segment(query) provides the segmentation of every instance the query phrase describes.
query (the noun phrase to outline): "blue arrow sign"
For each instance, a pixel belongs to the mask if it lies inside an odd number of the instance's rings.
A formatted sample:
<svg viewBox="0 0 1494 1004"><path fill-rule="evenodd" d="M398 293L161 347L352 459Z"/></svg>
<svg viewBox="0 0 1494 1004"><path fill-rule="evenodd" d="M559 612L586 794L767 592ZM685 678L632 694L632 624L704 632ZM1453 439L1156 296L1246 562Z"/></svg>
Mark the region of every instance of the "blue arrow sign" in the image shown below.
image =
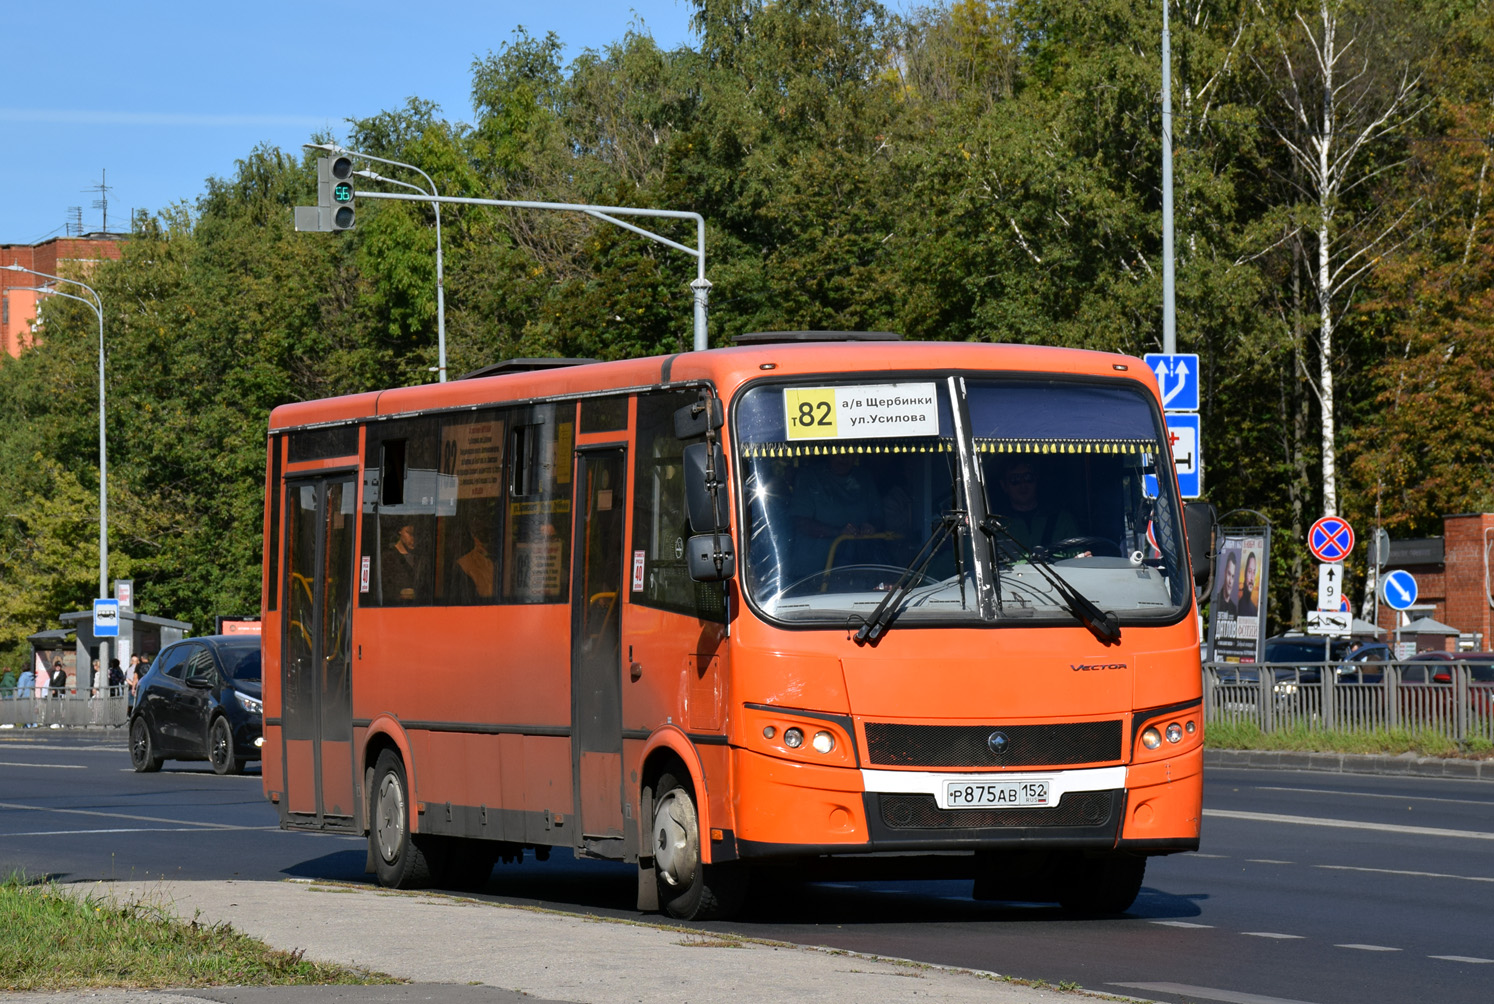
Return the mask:
<svg viewBox="0 0 1494 1004"><path fill-rule="evenodd" d="M1198 374L1198 354L1146 354L1144 360L1149 369L1156 375L1164 409L1170 411L1199 411L1200 392Z"/></svg>
<svg viewBox="0 0 1494 1004"><path fill-rule="evenodd" d="M1403 570L1396 570L1387 574L1382 585L1382 596L1388 606L1397 611L1406 610L1415 603L1418 595L1418 588L1414 575Z"/></svg>

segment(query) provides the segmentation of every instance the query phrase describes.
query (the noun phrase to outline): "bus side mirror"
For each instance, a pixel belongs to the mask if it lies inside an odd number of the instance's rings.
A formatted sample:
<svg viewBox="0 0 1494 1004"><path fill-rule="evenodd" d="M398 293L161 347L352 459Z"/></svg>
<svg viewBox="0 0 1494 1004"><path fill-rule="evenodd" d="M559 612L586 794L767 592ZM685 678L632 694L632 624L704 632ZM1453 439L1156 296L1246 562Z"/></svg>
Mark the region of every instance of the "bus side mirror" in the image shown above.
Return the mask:
<svg viewBox="0 0 1494 1004"><path fill-rule="evenodd" d="M1184 503L1184 522L1190 562L1196 589L1206 591L1212 574L1214 547L1214 537L1217 524L1217 513L1213 504L1205 502Z"/></svg>
<svg viewBox="0 0 1494 1004"><path fill-rule="evenodd" d="M675 437L683 441L704 435L708 430L720 429L723 424L723 413L720 399L714 396L708 396L703 392L701 398L695 402L677 409L673 415Z"/></svg>
<svg viewBox="0 0 1494 1004"><path fill-rule="evenodd" d="M726 501L724 497L725 475L724 455L719 445L697 443L685 447L683 452L684 478L687 513L691 529L696 533L711 533L725 528L727 523Z"/></svg>
<svg viewBox="0 0 1494 1004"><path fill-rule="evenodd" d="M686 542L687 564L690 577L698 582L720 582L731 578L735 572L735 559L734 548L729 534L723 533L704 533L691 536Z"/></svg>

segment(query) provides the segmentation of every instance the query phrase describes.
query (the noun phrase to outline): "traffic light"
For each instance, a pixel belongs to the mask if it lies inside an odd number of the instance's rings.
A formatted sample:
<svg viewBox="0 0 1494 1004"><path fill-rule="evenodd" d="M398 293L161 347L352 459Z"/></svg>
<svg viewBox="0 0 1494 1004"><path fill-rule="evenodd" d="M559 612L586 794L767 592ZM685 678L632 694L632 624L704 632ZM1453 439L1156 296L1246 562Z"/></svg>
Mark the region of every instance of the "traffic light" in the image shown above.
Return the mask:
<svg viewBox="0 0 1494 1004"><path fill-rule="evenodd" d="M340 231L354 228L355 219L353 202L355 193L352 181L353 163L349 156L339 155L331 157L319 157L317 162L318 176L318 206L295 206L295 229L299 231Z"/></svg>
<svg viewBox="0 0 1494 1004"><path fill-rule="evenodd" d="M324 210L323 218L328 230L344 230L353 228L355 215L353 206L354 192L352 181L353 163L348 156L318 157L318 180L319 208Z"/></svg>

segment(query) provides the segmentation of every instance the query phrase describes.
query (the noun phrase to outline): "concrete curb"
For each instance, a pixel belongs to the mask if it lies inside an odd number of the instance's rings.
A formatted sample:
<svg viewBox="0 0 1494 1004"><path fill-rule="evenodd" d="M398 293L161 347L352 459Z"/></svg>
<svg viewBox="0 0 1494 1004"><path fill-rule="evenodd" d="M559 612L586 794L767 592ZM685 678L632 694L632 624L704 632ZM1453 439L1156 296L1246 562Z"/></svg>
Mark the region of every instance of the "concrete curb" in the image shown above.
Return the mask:
<svg viewBox="0 0 1494 1004"><path fill-rule="evenodd" d="M1204 755L1205 767L1224 767L1307 770L1357 774L1396 775L1494 781L1494 758L1481 760L1417 756L1413 754L1389 755L1206 749Z"/></svg>

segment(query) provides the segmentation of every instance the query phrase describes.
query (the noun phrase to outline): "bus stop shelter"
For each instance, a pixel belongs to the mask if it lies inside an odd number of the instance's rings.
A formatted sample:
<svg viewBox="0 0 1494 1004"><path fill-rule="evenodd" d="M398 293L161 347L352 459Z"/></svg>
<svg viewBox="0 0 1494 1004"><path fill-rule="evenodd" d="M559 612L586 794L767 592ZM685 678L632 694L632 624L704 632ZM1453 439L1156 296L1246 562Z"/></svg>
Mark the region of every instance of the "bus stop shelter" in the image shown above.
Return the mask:
<svg viewBox="0 0 1494 1004"><path fill-rule="evenodd" d="M76 633L77 676L73 685L80 690L95 684L91 677L91 662L93 658L101 658L101 669L107 673L107 663L100 654L103 644L108 644L112 658L119 658L122 667L127 670L131 654L152 658L165 646L181 639L191 631L192 623L146 615L121 607L119 614L119 634L117 638L97 638L93 632L93 611L89 610L62 614L59 619Z"/></svg>

